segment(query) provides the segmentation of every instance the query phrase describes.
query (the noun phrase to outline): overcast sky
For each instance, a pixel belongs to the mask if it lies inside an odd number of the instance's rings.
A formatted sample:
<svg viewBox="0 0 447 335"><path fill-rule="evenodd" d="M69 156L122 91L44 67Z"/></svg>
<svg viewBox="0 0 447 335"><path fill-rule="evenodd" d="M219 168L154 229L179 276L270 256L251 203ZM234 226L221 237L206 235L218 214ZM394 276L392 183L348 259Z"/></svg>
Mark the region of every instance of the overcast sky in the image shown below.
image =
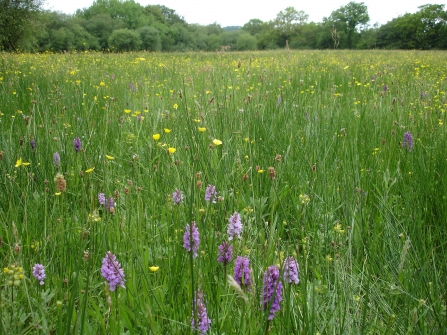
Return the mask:
<svg viewBox="0 0 447 335"><path fill-rule="evenodd" d="M222 26L242 26L250 20L255 18L265 21L273 20L279 12L290 6L298 10L302 10L309 15L309 21L322 22L323 17L328 17L331 12L348 3L350 0L314 0L302 1L280 0L266 1L262 3L258 0L145 0L134 0L144 6L149 4L153 5L160 4L173 9L189 23L195 23L206 25L216 22ZM429 3L442 3L446 0L362 0L368 8L371 25L377 22L383 24L405 13L415 13L419 6ZM73 14L77 9L88 8L93 4L94 0L77 0L73 1L61 0L45 0L44 8L69 14Z"/></svg>

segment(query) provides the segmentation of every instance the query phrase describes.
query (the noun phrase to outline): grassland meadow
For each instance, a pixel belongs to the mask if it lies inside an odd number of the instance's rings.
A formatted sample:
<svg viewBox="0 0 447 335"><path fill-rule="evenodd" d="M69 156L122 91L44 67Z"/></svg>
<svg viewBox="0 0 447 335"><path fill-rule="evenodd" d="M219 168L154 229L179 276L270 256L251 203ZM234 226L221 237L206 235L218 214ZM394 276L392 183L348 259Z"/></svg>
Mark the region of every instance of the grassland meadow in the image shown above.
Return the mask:
<svg viewBox="0 0 447 335"><path fill-rule="evenodd" d="M447 53L408 51L285 51L229 53L134 53L0 54L0 257L2 264L0 300L1 334L446 334L447 324L447 152L446 129Z"/></svg>

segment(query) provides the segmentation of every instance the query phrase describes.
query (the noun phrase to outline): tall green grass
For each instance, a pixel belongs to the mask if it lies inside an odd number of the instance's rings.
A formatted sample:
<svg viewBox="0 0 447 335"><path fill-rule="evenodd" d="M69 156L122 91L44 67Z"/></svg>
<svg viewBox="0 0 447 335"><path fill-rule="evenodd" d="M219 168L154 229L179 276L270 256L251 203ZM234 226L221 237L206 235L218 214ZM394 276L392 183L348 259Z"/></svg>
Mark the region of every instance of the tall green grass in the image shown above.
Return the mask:
<svg viewBox="0 0 447 335"><path fill-rule="evenodd" d="M447 146L445 136L447 100L447 54L440 52L360 52L328 51L284 52L265 53L111 54L98 53L22 55L0 54L0 198L1 256L3 268L22 267L24 275L19 286L9 286L7 270L2 275L0 312L2 333L33 334L169 334L198 333L191 326L194 292L201 288L211 322L210 334L441 334L447 329L446 302L446 254ZM228 218L236 211L242 215L243 238L232 241L234 254L249 257L254 284L245 302L227 282L226 274L233 274L234 261L225 267L217 261L219 244L227 239ZM288 255L293 255L300 266L300 285L284 284L281 309L270 322L261 305L264 272L271 264L281 266ZM107 251L114 253L125 271L125 287L111 293L99 269ZM201 241L197 259L183 248L184 228L193 221L197 223ZM42 287L31 275L34 263L44 264L47 276ZM99 192L115 199L116 206L113 214L98 203ZM220 197L216 204L204 201L206 185L215 185ZM54 178L59 171L66 179L66 191L58 192ZM410 150L402 144L405 131L413 134L414 146ZM184 193L184 201L176 206L171 198L176 188ZM53 153L59 152L62 164L58 168L53 165ZM72 143L79 136L83 148L77 153Z"/></svg>

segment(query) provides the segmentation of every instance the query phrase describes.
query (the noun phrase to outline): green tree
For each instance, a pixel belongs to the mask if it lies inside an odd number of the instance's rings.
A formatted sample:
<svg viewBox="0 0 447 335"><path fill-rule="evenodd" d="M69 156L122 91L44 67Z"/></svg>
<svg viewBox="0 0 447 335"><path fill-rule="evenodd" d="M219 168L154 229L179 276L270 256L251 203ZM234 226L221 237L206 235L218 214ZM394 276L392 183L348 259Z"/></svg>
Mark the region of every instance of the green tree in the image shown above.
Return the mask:
<svg viewBox="0 0 447 335"><path fill-rule="evenodd" d="M370 20L366 5L363 2L359 3L353 2L349 2L347 5L343 6L336 10L332 12L331 16L329 17L329 21L331 21L337 30L345 32L346 38L347 48L351 49L353 46L353 42L354 36L357 32L358 28L360 31L363 25L364 28Z"/></svg>
<svg viewBox="0 0 447 335"><path fill-rule="evenodd" d="M30 23L38 13L41 6L41 0L0 0L0 47L6 50L17 50L20 41L31 35L33 26Z"/></svg>
<svg viewBox="0 0 447 335"><path fill-rule="evenodd" d="M223 41L221 37L220 36L215 34L212 34L208 36L206 44L207 44L207 50L210 51L220 50L221 46L223 45Z"/></svg>
<svg viewBox="0 0 447 335"><path fill-rule="evenodd" d="M141 43L141 47L143 50L152 51L159 51L161 48L161 40L159 32L156 28L147 26L137 29L137 33L140 35Z"/></svg>
<svg viewBox="0 0 447 335"><path fill-rule="evenodd" d="M114 49L114 51L121 52L138 50L141 44L140 35L136 32L129 29L125 28L123 29L114 30L110 36L108 40L109 47Z"/></svg>
<svg viewBox="0 0 447 335"><path fill-rule="evenodd" d="M236 44L236 50L241 51L252 50L256 50L257 48L257 38L247 33L243 33L238 36Z"/></svg>
<svg viewBox="0 0 447 335"><path fill-rule="evenodd" d="M124 28L122 22L115 22L112 18L109 13L99 13L90 18L86 20L84 28L92 35L98 39L100 49L108 49L108 41L110 36L115 29L119 29Z"/></svg>
<svg viewBox="0 0 447 335"><path fill-rule="evenodd" d="M287 7L284 11L280 11L277 15L276 19L273 21L275 29L279 30L279 32L285 35L289 36L295 32L297 25L301 25L307 22L309 15L303 11L299 11L292 7Z"/></svg>
<svg viewBox="0 0 447 335"><path fill-rule="evenodd" d="M245 31L254 36L259 34L262 32L263 26L263 21L262 21L259 19L252 19L244 25L241 29L244 31Z"/></svg>

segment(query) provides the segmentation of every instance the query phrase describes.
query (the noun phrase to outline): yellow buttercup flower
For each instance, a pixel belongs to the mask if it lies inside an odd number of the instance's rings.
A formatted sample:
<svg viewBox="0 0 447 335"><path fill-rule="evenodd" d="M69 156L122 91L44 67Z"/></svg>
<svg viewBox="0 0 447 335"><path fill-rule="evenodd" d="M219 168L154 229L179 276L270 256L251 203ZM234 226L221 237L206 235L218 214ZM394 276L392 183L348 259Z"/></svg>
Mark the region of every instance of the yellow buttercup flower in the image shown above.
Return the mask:
<svg viewBox="0 0 447 335"><path fill-rule="evenodd" d="M95 169L95 167L88 169L84 172L89 173L90 173L94 171Z"/></svg>
<svg viewBox="0 0 447 335"><path fill-rule="evenodd" d="M60 196L61 194L61 192L59 192L55 193L56 196Z"/></svg>
<svg viewBox="0 0 447 335"><path fill-rule="evenodd" d="M174 148L170 147L169 149L168 147L168 153L170 154L174 154L176 150L176 148Z"/></svg>
<svg viewBox="0 0 447 335"><path fill-rule="evenodd" d="M22 164L22 158L19 158L16 162L15 166L16 168L21 166Z"/></svg>
<svg viewBox="0 0 447 335"><path fill-rule="evenodd" d="M156 134L152 135L153 140L158 141L160 138L160 134Z"/></svg>
<svg viewBox="0 0 447 335"><path fill-rule="evenodd" d="M206 130L206 128L202 127L198 127L199 132L205 132Z"/></svg>
<svg viewBox="0 0 447 335"><path fill-rule="evenodd" d="M175 103L173 106L174 109L177 109L178 108L178 104Z"/></svg>
<svg viewBox="0 0 447 335"><path fill-rule="evenodd" d="M152 266L148 268L153 272L155 272L159 270L159 267L157 266Z"/></svg>
<svg viewBox="0 0 447 335"><path fill-rule="evenodd" d="M217 139L213 139L213 141L212 141L215 146L221 145L222 143L223 142Z"/></svg>
<svg viewBox="0 0 447 335"><path fill-rule="evenodd" d="M127 114L131 113L131 111L132 110L126 109L123 111Z"/></svg>
<svg viewBox="0 0 447 335"><path fill-rule="evenodd" d="M104 156L109 160L114 160L115 158L115 157L107 155Z"/></svg>
<svg viewBox="0 0 447 335"><path fill-rule="evenodd" d="M170 133L172 131L170 129L166 128L164 128L164 132L166 133Z"/></svg>
<svg viewBox="0 0 447 335"><path fill-rule="evenodd" d="M30 165L30 163L28 162L22 162L23 165L26 166Z"/></svg>

